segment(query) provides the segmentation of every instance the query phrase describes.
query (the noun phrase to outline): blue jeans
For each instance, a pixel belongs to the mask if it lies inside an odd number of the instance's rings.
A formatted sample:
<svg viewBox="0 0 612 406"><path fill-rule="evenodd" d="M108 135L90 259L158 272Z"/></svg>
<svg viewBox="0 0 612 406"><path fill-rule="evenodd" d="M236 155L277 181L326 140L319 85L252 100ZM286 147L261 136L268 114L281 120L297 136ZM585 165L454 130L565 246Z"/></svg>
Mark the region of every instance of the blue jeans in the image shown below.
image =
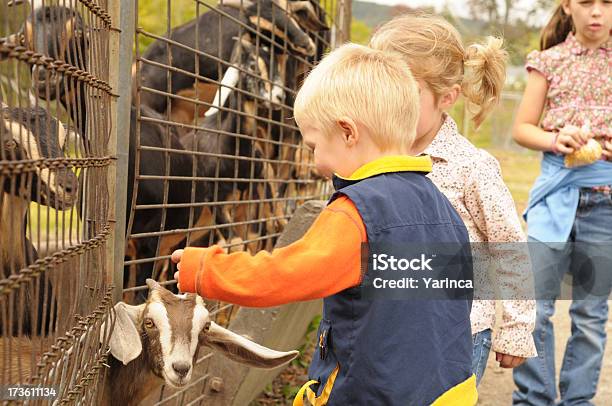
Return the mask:
<svg viewBox="0 0 612 406"><path fill-rule="evenodd" d="M537 305L536 327L533 334L538 352L538 357L528 359L525 363L514 369L513 374L517 389L513 394L513 405L554 405L557 397L555 366L554 330L550 318L554 314L555 300L560 295L563 276L569 272L573 277L572 302L570 309L571 325L571 336L567 342L560 374L559 389L561 406L592 405L591 400L595 395L600 373L606 340L606 324L608 317L608 297L612 288L611 278L612 274L612 197L608 194L582 190L580 200L570 239L574 244L564 244L562 250L554 250L539 244L535 250L531 244L531 257L536 285Z"/></svg>
<svg viewBox="0 0 612 406"><path fill-rule="evenodd" d="M492 333L492 329L486 329L473 335L473 348L472 371L476 376L478 386L484 374L491 348Z"/></svg>

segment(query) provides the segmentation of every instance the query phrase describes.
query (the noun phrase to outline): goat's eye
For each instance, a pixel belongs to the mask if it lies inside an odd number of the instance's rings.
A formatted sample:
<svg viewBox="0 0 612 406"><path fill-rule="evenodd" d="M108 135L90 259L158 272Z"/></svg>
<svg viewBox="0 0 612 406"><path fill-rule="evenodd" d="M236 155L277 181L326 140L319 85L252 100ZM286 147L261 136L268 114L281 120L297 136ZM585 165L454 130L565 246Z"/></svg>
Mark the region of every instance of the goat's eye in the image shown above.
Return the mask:
<svg viewBox="0 0 612 406"><path fill-rule="evenodd" d="M14 140L9 140L4 143L4 148L8 150L12 150L16 149L17 145L16 141Z"/></svg>
<svg viewBox="0 0 612 406"><path fill-rule="evenodd" d="M146 320L145 318L144 324L146 328L154 328L155 326L155 324L152 319L148 318Z"/></svg>

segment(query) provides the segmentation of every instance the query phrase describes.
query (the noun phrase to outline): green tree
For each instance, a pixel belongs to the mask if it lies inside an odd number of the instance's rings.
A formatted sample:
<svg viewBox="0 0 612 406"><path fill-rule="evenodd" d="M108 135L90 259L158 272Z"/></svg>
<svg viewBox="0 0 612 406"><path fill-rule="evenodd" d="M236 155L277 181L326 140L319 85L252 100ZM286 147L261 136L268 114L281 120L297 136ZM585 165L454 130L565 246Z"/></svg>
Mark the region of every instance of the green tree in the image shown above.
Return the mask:
<svg viewBox="0 0 612 406"><path fill-rule="evenodd" d="M203 0L201 4L192 0L173 0L169 2L166 0L138 0L138 17L137 26L147 32L158 35L164 35L169 31L193 19L198 15L202 15L218 4L217 0ZM139 49L142 53L148 45L155 41L154 39L144 35L138 35L138 42ZM168 10L168 4L170 4L170 10Z"/></svg>
<svg viewBox="0 0 612 406"><path fill-rule="evenodd" d="M372 32L371 28L367 26L364 22L360 21L353 18L351 22L351 41L360 44L367 45L369 41Z"/></svg>
<svg viewBox="0 0 612 406"><path fill-rule="evenodd" d="M498 24L500 14L496 0L468 0L468 5L470 12L471 16L476 19L482 19L483 15L487 17L486 20L491 24Z"/></svg>

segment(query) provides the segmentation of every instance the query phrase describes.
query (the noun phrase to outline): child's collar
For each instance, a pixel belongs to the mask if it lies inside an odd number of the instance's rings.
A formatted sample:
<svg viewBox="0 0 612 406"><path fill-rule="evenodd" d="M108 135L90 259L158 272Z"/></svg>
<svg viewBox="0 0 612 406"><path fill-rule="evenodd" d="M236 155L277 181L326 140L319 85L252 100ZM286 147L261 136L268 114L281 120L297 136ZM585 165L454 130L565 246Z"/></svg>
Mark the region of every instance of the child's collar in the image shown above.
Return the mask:
<svg viewBox="0 0 612 406"><path fill-rule="evenodd" d="M431 158L427 155L418 156L402 155L394 155L392 156L385 156L365 164L356 170L347 178L334 174L333 182L335 186L345 186L348 184L374 176L386 173L397 172L423 172L428 173L432 171L432 163Z"/></svg>
<svg viewBox="0 0 612 406"><path fill-rule="evenodd" d="M592 51L580 42L572 32L570 32L567 37L565 41L566 44L569 48L572 53L576 55L581 55ZM601 49L609 52L612 51L612 36L607 41L601 44L597 49Z"/></svg>

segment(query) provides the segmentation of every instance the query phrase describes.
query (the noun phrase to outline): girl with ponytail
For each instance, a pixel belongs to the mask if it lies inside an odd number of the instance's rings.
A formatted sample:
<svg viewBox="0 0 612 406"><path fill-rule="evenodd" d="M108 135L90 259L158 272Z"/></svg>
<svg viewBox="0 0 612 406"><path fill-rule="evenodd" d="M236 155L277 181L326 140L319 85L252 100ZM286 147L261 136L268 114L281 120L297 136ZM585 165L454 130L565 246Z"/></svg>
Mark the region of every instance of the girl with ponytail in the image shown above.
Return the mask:
<svg viewBox="0 0 612 406"><path fill-rule="evenodd" d="M511 243L526 241L511 195L502 178L499 163L487 152L477 148L459 133L456 123L446 112L453 106L460 94L464 96L474 122L478 127L498 103L504 83L507 54L502 48L502 39L490 37L483 43L465 47L457 30L443 18L427 15L408 14L393 19L378 29L369 43L371 47L401 54L411 69L420 86L421 108L416 140L412 149L413 154L427 153L433 160L433 170L428 176L446 196L462 218L468 230L471 242L482 243L490 242ZM502 367L511 368L518 366L528 357L536 356L532 333L535 320L535 302L531 300L515 300L511 298L531 298L533 294L523 292L532 286L529 262L524 255L497 259L490 269L474 264L475 287L480 287L472 306L471 319L473 342L472 368L478 383L484 373L491 346L496 353L496 359ZM485 281L495 279L511 299L502 300L502 318L492 339L492 330L495 323L495 303L491 285Z"/></svg>
<svg viewBox="0 0 612 406"><path fill-rule="evenodd" d="M537 316L534 336L539 355L515 370L514 377L517 388L513 395L514 405L538 404L589 405L595 395L605 349L608 312L608 297L612 289L612 150L612 41L610 37L612 26L612 0L562 0L541 36L541 50L531 52L527 57L528 82L514 124L513 137L521 146L543 152L540 175L533 186L525 216L527 223L536 288ZM557 394L553 324L550 319L554 312L556 299L560 296L562 280L567 273L572 274L571 307L572 333L567 343L559 377L560 403L555 403Z"/></svg>

